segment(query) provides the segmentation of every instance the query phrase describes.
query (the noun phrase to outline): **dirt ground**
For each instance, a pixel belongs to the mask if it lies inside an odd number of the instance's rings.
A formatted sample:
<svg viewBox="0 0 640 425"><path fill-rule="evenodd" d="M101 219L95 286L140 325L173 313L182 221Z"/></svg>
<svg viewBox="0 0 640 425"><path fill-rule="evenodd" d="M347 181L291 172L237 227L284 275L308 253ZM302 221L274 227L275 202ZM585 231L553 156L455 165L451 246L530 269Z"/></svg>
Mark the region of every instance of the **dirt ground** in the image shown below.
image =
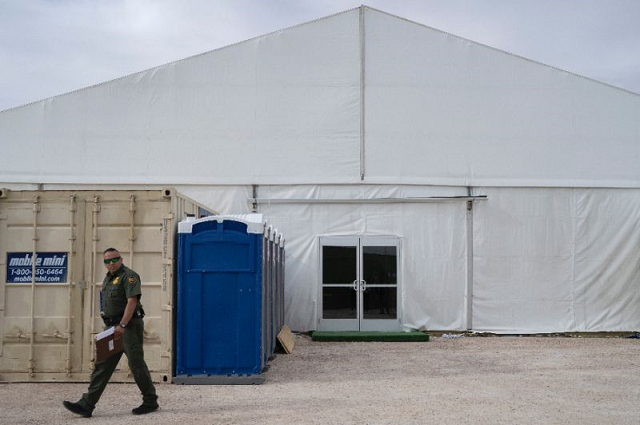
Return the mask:
<svg viewBox="0 0 640 425"><path fill-rule="evenodd" d="M136 384L110 384L90 420L75 416L62 407L62 400L77 400L87 384L0 384L0 424L73 424L88 421L93 424L371 424L639 424L640 418L640 340L619 338L511 337L468 337L453 339L435 337L427 343L344 343L314 342L304 335L298 335L293 355L279 354L270 364L265 384L254 386L202 386L158 385L161 409L144 417L133 416L129 411L140 403Z"/></svg>

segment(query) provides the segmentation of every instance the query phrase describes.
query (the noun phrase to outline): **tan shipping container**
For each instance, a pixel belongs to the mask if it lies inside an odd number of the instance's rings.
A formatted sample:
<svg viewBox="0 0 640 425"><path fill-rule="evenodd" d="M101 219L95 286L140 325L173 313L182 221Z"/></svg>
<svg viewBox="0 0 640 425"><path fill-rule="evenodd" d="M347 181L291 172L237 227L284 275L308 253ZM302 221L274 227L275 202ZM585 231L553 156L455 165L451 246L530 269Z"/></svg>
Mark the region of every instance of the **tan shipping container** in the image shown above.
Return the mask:
<svg viewBox="0 0 640 425"><path fill-rule="evenodd" d="M142 303L146 312L144 342L145 358L155 382L171 382L173 357L173 330L174 250L177 223L191 213L198 217L211 213L204 207L168 188L163 190L143 191L0 191L0 381L44 382L49 381L88 381L95 362L94 336L104 329L99 313L99 295L105 271L102 259L104 248L115 247L121 252L125 264L140 274L142 282ZM133 380L124 356L112 378L112 382L128 382Z"/></svg>

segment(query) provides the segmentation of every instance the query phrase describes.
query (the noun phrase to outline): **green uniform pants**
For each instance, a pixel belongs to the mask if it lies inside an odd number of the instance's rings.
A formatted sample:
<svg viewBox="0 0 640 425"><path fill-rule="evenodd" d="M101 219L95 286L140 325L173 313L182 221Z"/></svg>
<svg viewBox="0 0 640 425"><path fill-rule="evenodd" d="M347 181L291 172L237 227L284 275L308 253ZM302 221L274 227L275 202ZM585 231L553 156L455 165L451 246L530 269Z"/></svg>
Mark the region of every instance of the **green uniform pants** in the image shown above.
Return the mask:
<svg viewBox="0 0 640 425"><path fill-rule="evenodd" d="M157 395L147 366L144 360L143 347L143 340L144 324L142 319L134 318L130 321L124 333L123 340L124 352L127 356L129 367L134 377L135 381L143 396L143 405L154 406L157 404ZM91 378L88 391L84 393L78 404L89 411L93 411L116 367L123 354L122 352L108 358L105 361L96 363Z"/></svg>

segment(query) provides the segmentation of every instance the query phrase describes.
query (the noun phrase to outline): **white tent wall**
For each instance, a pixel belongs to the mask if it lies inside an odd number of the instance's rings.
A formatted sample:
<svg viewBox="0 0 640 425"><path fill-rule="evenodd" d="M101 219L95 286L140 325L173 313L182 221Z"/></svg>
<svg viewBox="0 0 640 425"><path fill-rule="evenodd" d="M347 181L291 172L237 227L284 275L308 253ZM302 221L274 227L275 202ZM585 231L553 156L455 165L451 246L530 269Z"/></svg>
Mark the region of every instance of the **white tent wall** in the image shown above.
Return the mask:
<svg viewBox="0 0 640 425"><path fill-rule="evenodd" d="M259 211L265 214L271 224L286 236L286 288L285 301L286 321L293 330L304 331L316 329L317 310L320 284L320 236L382 235L401 237L401 260L403 313L402 322L407 328L466 330L466 267L467 221L466 202L459 200L442 201L433 203L394 203L390 198L403 198L437 196L466 196L467 188L375 186L275 186L259 188L259 197L265 200L259 204ZM362 199L363 204L347 204L311 203L321 199ZM309 203L270 203L269 198L280 201L310 199ZM365 200L388 198L390 203L368 204Z"/></svg>
<svg viewBox="0 0 640 425"><path fill-rule="evenodd" d="M608 190L576 190L577 201L576 250L575 276L576 284L574 310L577 330L619 331L640 330L640 190L606 189Z"/></svg>
<svg viewBox="0 0 640 425"><path fill-rule="evenodd" d="M399 203L392 200L420 197L466 196L466 188L419 186L267 186L259 188L259 210L267 216L271 224L287 235L286 320L294 330L307 331L317 327L320 280L319 236L392 235L401 237L402 323L408 328L446 330L468 330L501 333L631 331L640 329L640 189L516 188L473 188L474 195L487 195L487 201L474 201L472 247L467 238L467 206L465 201L440 201L436 203ZM361 204L315 202L336 199L361 199ZM468 281L467 253L473 252L472 282ZM388 203L370 204L366 200L387 198ZM471 320L467 316L467 302L472 297Z"/></svg>
<svg viewBox="0 0 640 425"><path fill-rule="evenodd" d="M356 182L359 178L360 105L359 11L353 10L91 87L0 113L0 183L89 183L177 185L182 184L216 184ZM119 153L116 165L112 153Z"/></svg>
<svg viewBox="0 0 640 425"><path fill-rule="evenodd" d="M371 9L365 9L365 153L366 181L370 183L396 183L479 186L612 187L640 187L640 96L519 57Z"/></svg>
<svg viewBox="0 0 640 425"><path fill-rule="evenodd" d="M477 190L488 195L488 201L476 204L474 209L473 284L473 330L502 333L609 331L632 331L640 329L640 189L483 188Z"/></svg>

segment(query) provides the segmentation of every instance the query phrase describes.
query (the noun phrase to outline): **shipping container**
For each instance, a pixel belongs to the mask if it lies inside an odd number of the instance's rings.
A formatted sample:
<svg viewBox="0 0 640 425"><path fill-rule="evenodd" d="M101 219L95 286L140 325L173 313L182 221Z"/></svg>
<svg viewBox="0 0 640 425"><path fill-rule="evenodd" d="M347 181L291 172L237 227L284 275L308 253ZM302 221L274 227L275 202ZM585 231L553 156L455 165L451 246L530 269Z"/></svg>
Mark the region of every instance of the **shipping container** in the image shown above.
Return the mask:
<svg viewBox="0 0 640 425"><path fill-rule="evenodd" d="M276 347L276 338L284 323L284 239L280 232L265 224L262 213L226 216L212 216L199 219L189 218L179 224L176 319L176 375L172 381L183 384L259 384L264 382L263 372Z"/></svg>
<svg viewBox="0 0 640 425"><path fill-rule="evenodd" d="M142 281L142 303L146 312L144 340L145 358L155 382L171 382L173 358L173 299L174 253L177 223L190 214L197 217L212 214L206 207L177 193L173 188L150 191L10 191L2 189L0 199L0 382L88 381L95 362L94 336L104 329L99 313L99 295L105 271L101 255L107 247L117 247L124 259L124 264L138 272ZM124 356L113 376L112 382L128 382L133 380Z"/></svg>

